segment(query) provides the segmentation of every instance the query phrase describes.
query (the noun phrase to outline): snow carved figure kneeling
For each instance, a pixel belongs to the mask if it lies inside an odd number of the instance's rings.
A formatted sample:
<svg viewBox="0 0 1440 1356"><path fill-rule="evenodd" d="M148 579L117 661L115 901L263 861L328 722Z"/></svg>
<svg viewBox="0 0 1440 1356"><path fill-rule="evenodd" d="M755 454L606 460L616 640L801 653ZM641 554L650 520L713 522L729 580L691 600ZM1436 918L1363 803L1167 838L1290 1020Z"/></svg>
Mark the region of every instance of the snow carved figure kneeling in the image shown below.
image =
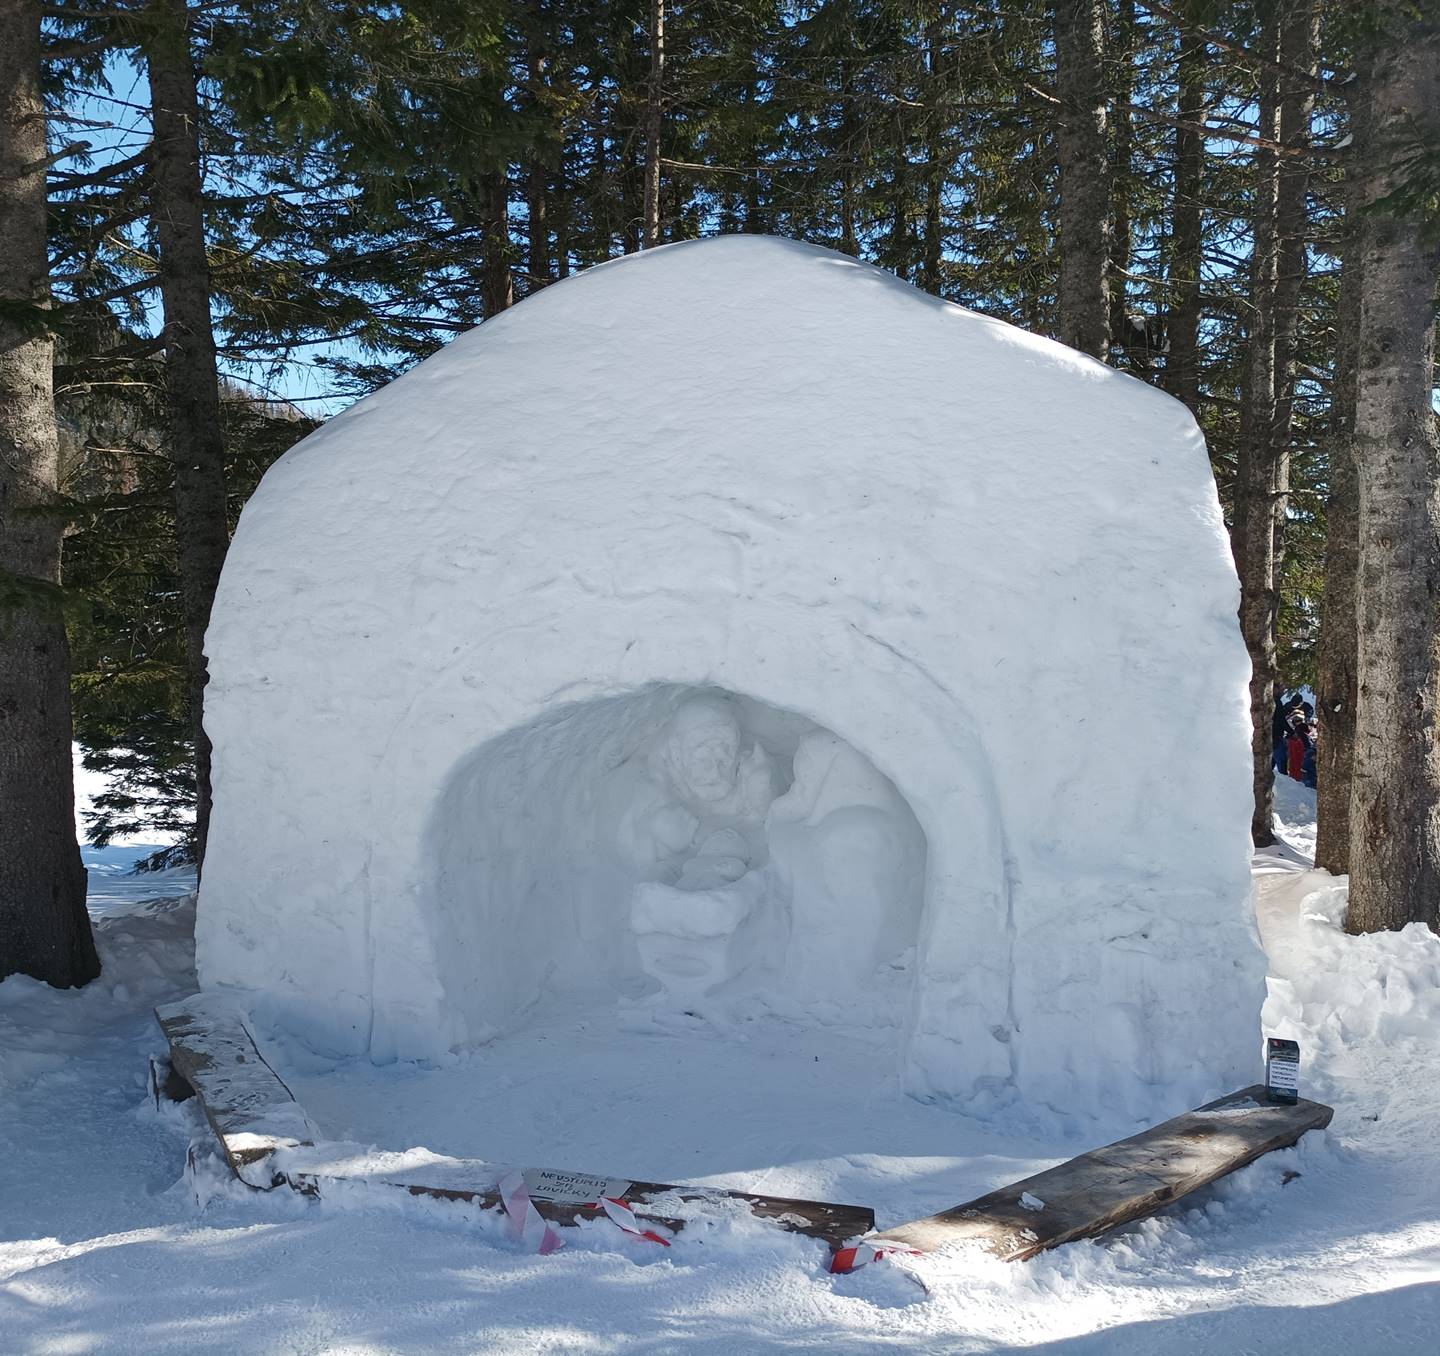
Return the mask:
<svg viewBox="0 0 1440 1356"><path fill-rule="evenodd" d="M732 701L704 694L683 701L643 754L617 770L616 803L626 805L617 828L617 845L637 880L629 909L641 970L660 986L650 1005L694 1012L720 992L767 991L786 1009L855 1000L872 988L876 973L914 944L923 890L924 837L910 809L886 778L843 739L815 727L764 746Z"/></svg>
<svg viewBox="0 0 1440 1356"><path fill-rule="evenodd" d="M734 705L720 697L696 696L680 705L653 744L636 784L629 789L629 807L620 824L620 848L642 878L634 890L630 919L644 972L660 983L665 1000L686 1008L740 974L757 958L770 920L759 907L769 894L764 817L777 792L774 761L758 741L747 739Z"/></svg>
<svg viewBox="0 0 1440 1356"><path fill-rule="evenodd" d="M854 748L829 731L817 730L803 737L794 754L794 779L787 793L772 804L766 823L777 883L790 902L790 927L784 974L785 991L803 1006L873 991L877 973L915 944L923 901L925 838L913 813L890 781Z"/></svg>

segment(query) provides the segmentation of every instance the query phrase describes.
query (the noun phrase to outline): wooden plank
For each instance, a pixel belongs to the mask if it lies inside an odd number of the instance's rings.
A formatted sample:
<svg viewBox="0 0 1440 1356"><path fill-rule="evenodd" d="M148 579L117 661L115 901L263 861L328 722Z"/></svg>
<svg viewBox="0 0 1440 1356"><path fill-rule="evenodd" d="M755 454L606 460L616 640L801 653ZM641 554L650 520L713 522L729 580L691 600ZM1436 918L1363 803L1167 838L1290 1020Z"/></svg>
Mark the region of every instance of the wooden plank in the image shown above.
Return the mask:
<svg viewBox="0 0 1440 1356"><path fill-rule="evenodd" d="M980 1240L1004 1260L1022 1260L1063 1243L1097 1235L1144 1217L1272 1151L1295 1144L1306 1132L1327 1126L1333 1114L1332 1108L1303 1099L1294 1105L1268 1103L1264 1085L1253 1085L1142 1132L930 1217L883 1230L872 1242L891 1241L926 1253L965 1239ZM1043 1204L1036 1209L1022 1203L1022 1196Z"/></svg>
<svg viewBox="0 0 1440 1356"><path fill-rule="evenodd" d="M775 1197L728 1189L594 1177L608 1182L607 1194L622 1196L638 1218L679 1231L686 1226L689 1206L732 1208L737 1205L790 1231L822 1239L836 1245L875 1229L874 1211L869 1207ZM414 1195L471 1202L488 1209L502 1205L497 1183L512 1169L489 1162L430 1156L424 1164L364 1176L367 1183L400 1187ZM328 1181L352 1181L342 1162L324 1161L331 1146L321 1144L313 1151L291 1151L277 1156L278 1171L298 1190L321 1196ZM604 1214L597 1200L549 1199L532 1187L531 1200L542 1217L565 1225ZM590 1174L563 1174L583 1178Z"/></svg>
<svg viewBox="0 0 1440 1356"><path fill-rule="evenodd" d="M314 1143L315 1129L283 1081L265 1061L242 1018L220 998L200 995L155 1009L156 1016L170 1045L172 1069L193 1088L228 1162L237 1177L249 1185L266 1189L280 1184L266 1165L276 1150Z"/></svg>
<svg viewBox="0 0 1440 1356"><path fill-rule="evenodd" d="M246 1184L267 1189L285 1184L307 1195L321 1195L327 1183L356 1182L402 1188L414 1195L475 1202L486 1208L501 1206L497 1183L510 1169L480 1160L455 1159L419 1151L398 1155L375 1154L366 1146L326 1143L284 1083L262 1057L243 1017L221 999L200 995L155 1010L169 1043L173 1068L192 1087L235 1175ZM839 1243L874 1229L874 1212L867 1207L789 1199L690 1185L631 1181L618 1183L637 1217L678 1229L685 1225L685 1206L738 1204L784 1229ZM599 1206L531 1194L539 1213L562 1224L600 1215ZM389 1158L390 1170L373 1170L376 1160L383 1167Z"/></svg>

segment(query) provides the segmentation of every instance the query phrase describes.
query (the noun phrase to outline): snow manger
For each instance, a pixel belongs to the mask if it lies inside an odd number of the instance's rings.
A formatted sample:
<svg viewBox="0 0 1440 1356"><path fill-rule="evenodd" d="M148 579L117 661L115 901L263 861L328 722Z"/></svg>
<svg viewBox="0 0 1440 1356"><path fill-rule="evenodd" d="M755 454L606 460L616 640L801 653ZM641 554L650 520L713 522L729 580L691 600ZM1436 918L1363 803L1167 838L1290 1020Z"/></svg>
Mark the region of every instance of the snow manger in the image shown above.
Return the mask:
<svg viewBox="0 0 1440 1356"><path fill-rule="evenodd" d="M537 293L326 424L272 467L243 513L213 611L207 720L215 751L215 804L196 927L202 986L239 992L258 1022L331 1054L441 1061L522 1027L537 1010L623 1008L634 1022L730 1024L758 1017L888 1034L911 1094L983 1109L1013 1099L1133 1125L1251 1081L1264 971L1249 907L1247 662L1235 620L1237 585L1202 436L1180 403L1083 355L919 292L850 257L775 239L731 237L671 246L609 263Z"/></svg>

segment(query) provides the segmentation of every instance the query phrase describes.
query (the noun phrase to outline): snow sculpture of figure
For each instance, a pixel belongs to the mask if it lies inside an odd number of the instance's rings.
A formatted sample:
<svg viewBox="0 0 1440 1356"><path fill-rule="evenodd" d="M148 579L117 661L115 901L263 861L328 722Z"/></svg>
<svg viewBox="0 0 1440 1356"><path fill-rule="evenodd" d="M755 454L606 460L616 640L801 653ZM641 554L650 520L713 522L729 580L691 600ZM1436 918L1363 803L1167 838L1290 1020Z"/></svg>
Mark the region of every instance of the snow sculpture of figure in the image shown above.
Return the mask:
<svg viewBox="0 0 1440 1356"><path fill-rule="evenodd" d="M620 823L619 844L640 877L632 898L631 917L643 971L660 982L667 1001L689 1007L743 970L754 952L753 939L758 923L744 926L767 895L765 814L775 795L773 764L758 742L745 749L744 731L732 704L718 697L696 696L678 707L644 761L645 772L629 792L629 806Z"/></svg>
<svg viewBox="0 0 1440 1356"><path fill-rule="evenodd" d="M778 876L791 899L791 928L785 963L786 987L800 1003L834 998L872 985L879 967L895 959L915 938L923 895L924 836L916 820L892 784L849 744L829 732L817 731L802 738L794 757L794 780L788 792L771 805L767 821L770 848Z"/></svg>

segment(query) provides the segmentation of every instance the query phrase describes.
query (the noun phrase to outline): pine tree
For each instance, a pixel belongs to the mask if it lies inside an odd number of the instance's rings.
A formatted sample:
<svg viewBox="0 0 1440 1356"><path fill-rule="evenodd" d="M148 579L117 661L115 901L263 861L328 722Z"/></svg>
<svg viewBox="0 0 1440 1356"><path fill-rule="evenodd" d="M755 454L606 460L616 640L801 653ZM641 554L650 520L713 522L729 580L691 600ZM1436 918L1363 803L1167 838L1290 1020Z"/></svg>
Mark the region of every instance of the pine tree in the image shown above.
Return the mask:
<svg viewBox="0 0 1440 1356"><path fill-rule="evenodd" d="M1433 405L1437 285L1440 273L1440 21L1396 0L1376 5L1377 30L1364 75L1370 161L1358 341L1354 440L1359 492L1357 623L1359 691L1352 784L1349 931L1399 928L1417 920L1440 932L1440 608L1440 440Z"/></svg>
<svg viewBox="0 0 1440 1356"><path fill-rule="evenodd" d="M1107 114L1103 71L1107 8L1103 0L1056 0L1054 11L1057 110L1056 139L1059 173L1058 247L1058 328L1061 341L1102 360L1108 355L1110 322L1108 275L1111 247L1110 159L1107 144Z"/></svg>
<svg viewBox="0 0 1440 1356"><path fill-rule="evenodd" d="M1316 866L1341 876L1349 872L1357 688L1356 579L1358 547L1358 488L1354 449L1364 237L1365 176L1368 166L1366 100L1352 99L1348 120L1350 140L1344 176L1345 211L1342 268L1337 309L1335 367L1329 420L1324 589L1316 688L1320 738L1317 763L1317 811Z"/></svg>
<svg viewBox="0 0 1440 1356"><path fill-rule="evenodd" d="M211 314L212 284L208 258L200 158L201 118L191 40L188 0L149 0L146 12L145 52L151 96L153 138L150 216L159 249L159 271L163 304L169 453L172 461L179 576L184 609L190 717L196 799L194 841L197 862L202 866L211 808L211 744L204 725L204 697L208 679L205 634L229 541L217 359Z"/></svg>
<svg viewBox="0 0 1440 1356"><path fill-rule="evenodd" d="M46 243L46 122L40 87L40 5L33 0L4 0L0 5L0 979L17 971L62 987L86 984L100 971L85 905L86 879L75 840L68 652L58 593L64 520L57 514L58 446L52 384L52 347Z"/></svg>

